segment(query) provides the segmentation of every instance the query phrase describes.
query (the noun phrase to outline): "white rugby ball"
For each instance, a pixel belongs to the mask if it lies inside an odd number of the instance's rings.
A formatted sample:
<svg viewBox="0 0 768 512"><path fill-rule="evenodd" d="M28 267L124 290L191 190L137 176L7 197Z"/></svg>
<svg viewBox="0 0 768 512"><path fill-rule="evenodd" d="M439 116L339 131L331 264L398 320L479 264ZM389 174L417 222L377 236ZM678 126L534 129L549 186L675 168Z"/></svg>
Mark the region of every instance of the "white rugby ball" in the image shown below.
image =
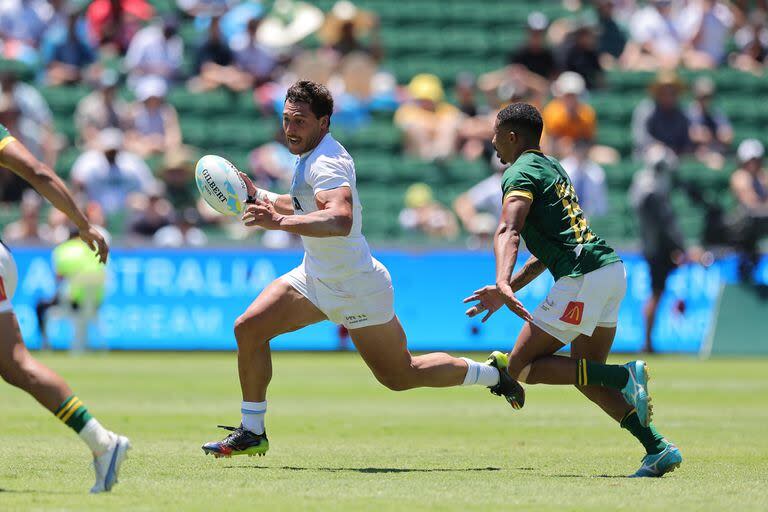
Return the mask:
<svg viewBox="0 0 768 512"><path fill-rule="evenodd" d="M217 155L204 155L197 163L195 170L195 179L199 192L208 204L216 211L225 215L234 216L242 214L247 196L246 186L237 169L231 162Z"/></svg>

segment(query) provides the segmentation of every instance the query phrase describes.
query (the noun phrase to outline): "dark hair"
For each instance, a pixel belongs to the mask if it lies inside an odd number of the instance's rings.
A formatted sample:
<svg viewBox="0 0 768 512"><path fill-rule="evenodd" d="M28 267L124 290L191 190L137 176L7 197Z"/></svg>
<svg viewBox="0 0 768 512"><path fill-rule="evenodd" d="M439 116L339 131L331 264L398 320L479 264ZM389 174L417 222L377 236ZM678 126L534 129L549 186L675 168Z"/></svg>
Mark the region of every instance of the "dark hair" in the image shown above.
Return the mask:
<svg viewBox="0 0 768 512"><path fill-rule="evenodd" d="M313 114L318 118L325 116L331 116L333 112L334 104L332 95L324 85L305 80L301 80L293 84L287 91L286 101L290 101L293 103L301 102L308 103Z"/></svg>
<svg viewBox="0 0 768 512"><path fill-rule="evenodd" d="M543 131L543 122L540 112L533 106L526 103L512 103L500 111L497 115L499 126L506 130L513 131L519 134L529 143L538 145Z"/></svg>

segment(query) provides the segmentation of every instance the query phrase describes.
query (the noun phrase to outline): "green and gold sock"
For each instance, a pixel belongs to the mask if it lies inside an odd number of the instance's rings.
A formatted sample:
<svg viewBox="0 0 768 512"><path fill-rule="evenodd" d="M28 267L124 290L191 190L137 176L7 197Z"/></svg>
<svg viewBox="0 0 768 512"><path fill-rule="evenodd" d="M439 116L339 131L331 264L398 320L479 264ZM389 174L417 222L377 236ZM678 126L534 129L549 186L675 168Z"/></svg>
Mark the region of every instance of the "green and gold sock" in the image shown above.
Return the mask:
<svg viewBox="0 0 768 512"><path fill-rule="evenodd" d="M92 417L85 406L76 395L72 395L63 402L54 413L57 417L77 433L81 431L85 425Z"/></svg>
<svg viewBox="0 0 768 512"><path fill-rule="evenodd" d="M583 359L578 360L577 375L577 386L594 385L613 388L621 390L627 383L629 376L629 372L624 366L603 364Z"/></svg>
<svg viewBox="0 0 768 512"><path fill-rule="evenodd" d="M627 413L620 423L621 428L628 430L635 438L639 440L646 450L647 454L657 454L664 450L666 444L663 437L655 428L652 423L647 427L642 426L640 422L635 409Z"/></svg>

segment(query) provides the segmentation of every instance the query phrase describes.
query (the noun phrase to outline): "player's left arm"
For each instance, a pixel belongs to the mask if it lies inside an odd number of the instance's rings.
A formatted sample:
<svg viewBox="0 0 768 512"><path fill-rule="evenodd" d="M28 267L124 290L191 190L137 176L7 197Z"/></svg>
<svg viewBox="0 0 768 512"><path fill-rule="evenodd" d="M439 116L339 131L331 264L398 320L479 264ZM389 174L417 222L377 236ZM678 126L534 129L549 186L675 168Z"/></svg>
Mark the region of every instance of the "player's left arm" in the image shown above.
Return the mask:
<svg viewBox="0 0 768 512"><path fill-rule="evenodd" d="M351 187L346 186L317 192L315 198L318 210L304 215L286 215L279 213L271 202L256 200L256 203L247 206L243 219L246 226L259 226L266 229L281 230L304 236L315 237L324 237L347 236L351 231L353 220L353 203Z"/></svg>

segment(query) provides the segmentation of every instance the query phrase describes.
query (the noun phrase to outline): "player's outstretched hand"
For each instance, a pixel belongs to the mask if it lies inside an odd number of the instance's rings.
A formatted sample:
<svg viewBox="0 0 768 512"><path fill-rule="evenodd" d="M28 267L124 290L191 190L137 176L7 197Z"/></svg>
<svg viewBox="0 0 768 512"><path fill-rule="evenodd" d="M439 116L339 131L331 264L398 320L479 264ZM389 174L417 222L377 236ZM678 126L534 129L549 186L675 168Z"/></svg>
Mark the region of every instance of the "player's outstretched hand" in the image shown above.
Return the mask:
<svg viewBox="0 0 768 512"><path fill-rule="evenodd" d="M471 318L476 316L486 311L485 315L480 322L486 322L490 317L494 313L505 303L501 294L497 291L496 286L488 285L478 290L474 291L472 295L464 299L463 303L468 303L476 301L479 302L466 310L465 314Z"/></svg>
<svg viewBox="0 0 768 512"><path fill-rule="evenodd" d="M525 308L515 295L510 285L506 285L504 286L497 286L498 292L503 298L504 302L511 311L524 320L528 322L533 322L533 317Z"/></svg>
<svg viewBox="0 0 768 512"><path fill-rule="evenodd" d="M90 225L88 227L79 231L80 238L97 254L99 260L103 265L107 261L109 250L107 243L103 236L96 228Z"/></svg>
<svg viewBox="0 0 768 512"><path fill-rule="evenodd" d="M250 227L257 226L267 229L280 229L280 223L281 215L277 213L272 203L268 201L264 201L256 199L254 204L248 204L242 218L245 225Z"/></svg>

